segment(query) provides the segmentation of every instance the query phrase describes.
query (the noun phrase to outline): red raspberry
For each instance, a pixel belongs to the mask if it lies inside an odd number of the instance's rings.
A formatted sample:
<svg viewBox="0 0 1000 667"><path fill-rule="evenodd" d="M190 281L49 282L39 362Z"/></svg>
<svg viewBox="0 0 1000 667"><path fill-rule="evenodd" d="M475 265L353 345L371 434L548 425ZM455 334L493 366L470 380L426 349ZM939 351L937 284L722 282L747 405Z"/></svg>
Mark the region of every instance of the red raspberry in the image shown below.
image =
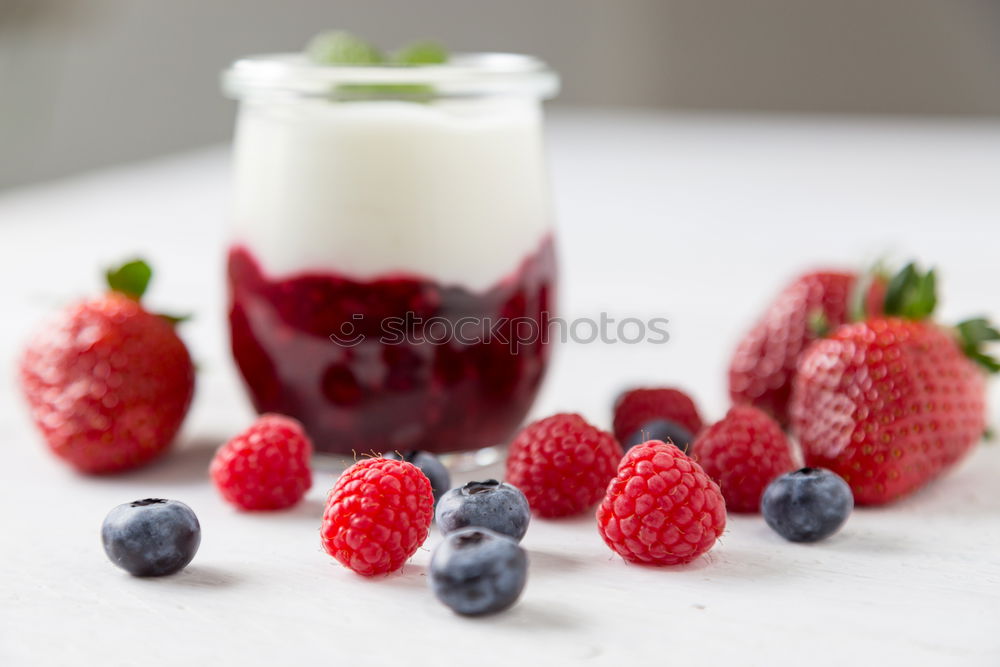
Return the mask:
<svg viewBox="0 0 1000 667"><path fill-rule="evenodd" d="M583 512L599 501L608 482L614 475L615 468L622 455L621 447L612 435L589 424L578 414L558 414L527 425L517 436L510 446L506 469L507 481L516 486L524 493L534 514L549 518L573 515Z"/></svg>
<svg viewBox="0 0 1000 667"><path fill-rule="evenodd" d="M619 441L623 441L633 434L643 425L654 419L664 419L680 425L696 436L702 428L703 423L696 406L691 398L680 390L671 388L639 388L624 393L616 402L614 413L614 435Z"/></svg>
<svg viewBox="0 0 1000 667"><path fill-rule="evenodd" d="M597 511L598 530L606 543L627 561L655 565L676 565L690 562L710 549L724 530L726 521L726 505L719 488L698 464L674 446L658 441L650 441L631 448L622 459L617 475L610 483L603 501Z"/></svg>
<svg viewBox="0 0 1000 667"><path fill-rule="evenodd" d="M416 466L408 462L381 458L361 460L345 470L328 495L321 531L323 547L328 553L354 572L367 576L392 572L400 569L425 541L433 516L434 497L429 479Z"/></svg>
<svg viewBox="0 0 1000 667"><path fill-rule="evenodd" d="M220 447L210 464L210 476L224 498L243 510L275 510L290 507L298 503L312 484L310 465L312 445L299 422L291 418L274 414L264 414L248 429Z"/></svg>
<svg viewBox="0 0 1000 667"><path fill-rule="evenodd" d="M693 443L691 454L709 476L718 482L730 511L741 512L758 512L761 497L768 484L780 475L797 467L792 455L791 445L778 423L763 411L748 405L731 407L724 419L706 429Z"/></svg>

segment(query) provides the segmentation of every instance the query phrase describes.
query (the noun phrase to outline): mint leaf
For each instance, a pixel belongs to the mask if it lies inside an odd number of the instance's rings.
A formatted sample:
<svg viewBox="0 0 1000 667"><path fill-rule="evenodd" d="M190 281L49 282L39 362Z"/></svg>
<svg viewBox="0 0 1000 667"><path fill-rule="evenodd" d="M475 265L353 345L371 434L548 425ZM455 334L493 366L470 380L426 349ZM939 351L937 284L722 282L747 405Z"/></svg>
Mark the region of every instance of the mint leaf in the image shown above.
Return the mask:
<svg viewBox="0 0 1000 667"><path fill-rule="evenodd" d="M151 279L152 273L151 269L145 261L139 259L128 262L117 268L107 269L106 274L107 285L113 290L124 294L136 300L140 300L147 288Z"/></svg>
<svg viewBox="0 0 1000 667"><path fill-rule="evenodd" d="M384 58L380 51L372 44L346 31L328 31L315 36L306 47L306 53L310 60L318 64L335 65L372 65L384 62Z"/></svg>
<svg viewBox="0 0 1000 667"><path fill-rule="evenodd" d="M437 42L424 40L411 43L398 50L388 60L374 45L359 37L345 31L328 31L315 36L306 47L306 54L311 61L321 65L390 65L415 66L441 64L449 60L449 52ZM338 84L333 91L335 98L345 100L398 99L427 102L434 98L434 87L424 84L364 83Z"/></svg>
<svg viewBox="0 0 1000 667"><path fill-rule="evenodd" d="M447 62L449 58L449 53L443 46L436 42L430 41L419 41L407 45L395 52L392 59L395 64L415 66L424 65L442 64Z"/></svg>

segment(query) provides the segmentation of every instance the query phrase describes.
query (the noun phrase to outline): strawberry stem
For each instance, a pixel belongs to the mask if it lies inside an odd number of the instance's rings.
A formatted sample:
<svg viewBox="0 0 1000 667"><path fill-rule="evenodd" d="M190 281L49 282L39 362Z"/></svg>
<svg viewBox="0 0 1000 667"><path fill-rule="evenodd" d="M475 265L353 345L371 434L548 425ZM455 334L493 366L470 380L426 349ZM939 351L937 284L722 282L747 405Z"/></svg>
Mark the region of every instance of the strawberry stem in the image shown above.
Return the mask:
<svg viewBox="0 0 1000 667"><path fill-rule="evenodd" d="M141 300L150 282L152 275L152 270L146 262L140 259L136 259L128 262L119 267L109 268L106 272L107 283L111 290L121 293L137 301Z"/></svg>
<svg viewBox="0 0 1000 667"><path fill-rule="evenodd" d="M148 263L141 259L135 259L120 266L107 269L105 274L107 283L111 290L122 294L136 301L140 301L148 288L152 275L152 270ZM160 313L159 316L174 326L187 321L193 317L189 314L176 315Z"/></svg>
<svg viewBox="0 0 1000 667"><path fill-rule="evenodd" d="M824 338L830 333L831 329L830 322L825 313L821 308L817 308L808 314L808 320L807 324L812 334L818 338Z"/></svg>

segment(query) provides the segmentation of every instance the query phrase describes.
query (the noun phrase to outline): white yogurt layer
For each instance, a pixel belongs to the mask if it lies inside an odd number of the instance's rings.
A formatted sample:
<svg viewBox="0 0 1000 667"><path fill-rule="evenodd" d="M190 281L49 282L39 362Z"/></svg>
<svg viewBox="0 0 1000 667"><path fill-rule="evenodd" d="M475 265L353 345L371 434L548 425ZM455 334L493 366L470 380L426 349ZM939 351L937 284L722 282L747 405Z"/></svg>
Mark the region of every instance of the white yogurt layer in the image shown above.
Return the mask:
<svg viewBox="0 0 1000 667"><path fill-rule="evenodd" d="M550 228L550 212L543 158L540 108L534 100L445 101L428 104L388 101L331 103L320 100L260 101L249 99L242 104L237 129L235 160L235 241L246 245L270 276L279 277L310 270L334 272L362 280L400 272L481 291L515 270L526 256L535 251Z"/></svg>

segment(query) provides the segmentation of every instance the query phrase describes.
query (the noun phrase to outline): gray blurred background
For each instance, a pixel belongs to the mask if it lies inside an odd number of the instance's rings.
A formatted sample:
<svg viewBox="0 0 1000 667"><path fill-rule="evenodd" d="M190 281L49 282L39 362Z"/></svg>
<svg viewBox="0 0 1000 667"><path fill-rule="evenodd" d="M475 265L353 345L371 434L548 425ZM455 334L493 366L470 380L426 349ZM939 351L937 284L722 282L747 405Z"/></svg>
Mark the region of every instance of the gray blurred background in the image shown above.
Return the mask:
<svg viewBox="0 0 1000 667"><path fill-rule="evenodd" d="M231 130L233 107L218 93L217 74L233 57L254 52L298 49L310 35L326 27L345 27L390 48L416 38L435 38L456 50L510 50L540 54L565 76L560 105L652 107L691 110L1000 116L1000 1L982 0L368 0L359 3L334 0L0 0L0 188L226 140Z"/></svg>

